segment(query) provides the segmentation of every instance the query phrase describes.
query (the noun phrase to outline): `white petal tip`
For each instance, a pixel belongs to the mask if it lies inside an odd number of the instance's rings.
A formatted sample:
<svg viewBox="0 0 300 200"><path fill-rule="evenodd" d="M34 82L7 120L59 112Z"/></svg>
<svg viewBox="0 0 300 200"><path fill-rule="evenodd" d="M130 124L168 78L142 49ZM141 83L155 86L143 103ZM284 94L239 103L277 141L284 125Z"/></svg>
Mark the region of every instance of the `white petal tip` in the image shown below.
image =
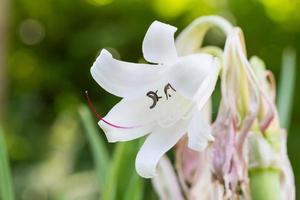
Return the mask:
<svg viewBox="0 0 300 200"><path fill-rule="evenodd" d="M174 32L176 32L177 28L169 24L164 23L157 20L156 20L154 21L153 21L149 28L152 27L166 27Z"/></svg>
<svg viewBox="0 0 300 200"><path fill-rule="evenodd" d="M214 141L215 140L213 136L210 134L209 134L206 139L205 141L199 141L197 142L193 141L188 143L188 147L193 150L200 152L203 152L209 145L209 143Z"/></svg>
<svg viewBox="0 0 300 200"><path fill-rule="evenodd" d="M112 136L114 135L113 132L103 121L99 121L98 124L99 126L103 131L106 137L108 142L110 143L114 143L118 141L117 139Z"/></svg>
<svg viewBox="0 0 300 200"><path fill-rule="evenodd" d="M102 49L98 57L97 57L90 70L91 74L94 75L94 72L95 74L97 64L99 64L103 61L102 60L109 58L112 58L112 56L109 51L105 50L107 49Z"/></svg>
<svg viewBox="0 0 300 200"><path fill-rule="evenodd" d="M162 64L177 58L177 54L174 39L174 34L178 28L158 21L154 21L149 27L145 35L142 46L143 54L144 58L149 62L160 64Z"/></svg>
<svg viewBox="0 0 300 200"><path fill-rule="evenodd" d="M201 143L192 143L194 144L189 143L188 146L189 148L195 151L202 152L207 148L208 144L208 142L203 142Z"/></svg>
<svg viewBox="0 0 300 200"><path fill-rule="evenodd" d="M208 137L208 139L210 142L214 142L215 140L215 138L210 134Z"/></svg>
<svg viewBox="0 0 300 200"><path fill-rule="evenodd" d="M147 164L146 163L142 164L143 163L137 163L136 161L136 170L139 176L143 177L144 178L152 178L156 176L156 167L153 169L149 169L152 167L147 166Z"/></svg>
<svg viewBox="0 0 300 200"><path fill-rule="evenodd" d="M108 50L104 49L102 49L100 53L100 57L102 55L107 55L105 56L109 55L112 56L110 52Z"/></svg>
<svg viewBox="0 0 300 200"><path fill-rule="evenodd" d="M155 177L156 175L157 174L151 175L147 175L142 173L138 173L138 175L142 177L147 179L151 179Z"/></svg>

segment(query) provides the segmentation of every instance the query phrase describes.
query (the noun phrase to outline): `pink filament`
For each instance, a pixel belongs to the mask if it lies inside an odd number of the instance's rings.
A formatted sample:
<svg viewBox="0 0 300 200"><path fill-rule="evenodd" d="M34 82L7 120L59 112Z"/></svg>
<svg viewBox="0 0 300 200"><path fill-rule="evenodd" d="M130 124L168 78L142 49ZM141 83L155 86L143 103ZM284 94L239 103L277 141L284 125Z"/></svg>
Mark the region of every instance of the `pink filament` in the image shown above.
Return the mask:
<svg viewBox="0 0 300 200"><path fill-rule="evenodd" d="M137 128L137 126L128 127L124 126L116 125L104 119L104 117L103 117L100 115L99 115L94 106L88 94L88 91L85 91L85 96L87 101L90 108L98 119L101 121L102 121L107 124L115 128L124 129L130 129Z"/></svg>

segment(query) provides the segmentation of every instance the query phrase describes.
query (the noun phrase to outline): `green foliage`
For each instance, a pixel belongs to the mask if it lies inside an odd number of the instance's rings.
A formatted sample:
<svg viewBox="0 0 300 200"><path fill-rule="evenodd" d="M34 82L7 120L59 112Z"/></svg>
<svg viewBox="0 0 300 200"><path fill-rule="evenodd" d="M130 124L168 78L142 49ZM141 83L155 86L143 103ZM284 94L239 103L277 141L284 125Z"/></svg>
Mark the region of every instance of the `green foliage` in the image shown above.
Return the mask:
<svg viewBox="0 0 300 200"><path fill-rule="evenodd" d="M4 134L1 127L0 128L0 195L1 199L6 200L14 200L14 194L12 182L11 177L11 172L9 164L5 141Z"/></svg>
<svg viewBox="0 0 300 200"><path fill-rule="evenodd" d="M294 93L295 81L297 72L296 71L296 53L294 49L288 48L283 53L282 59L281 76L279 87L278 98L278 107L279 115L281 123L282 126L288 129L290 125L290 121L292 108Z"/></svg>
<svg viewBox="0 0 300 200"><path fill-rule="evenodd" d="M96 128L95 123L87 107L83 106L79 109L81 120L85 129L85 132L91 148L93 155L94 161L96 166L96 170L98 177L100 188L103 188L108 170L110 160L109 159L109 155L107 149L103 140L100 136L99 133Z"/></svg>
<svg viewBox="0 0 300 200"><path fill-rule="evenodd" d="M142 200L143 198L143 194L144 194L143 190L144 186L144 183L141 177L138 176L135 171L132 171L132 174L130 179L129 182L128 186L125 193L124 194L124 200Z"/></svg>
<svg viewBox="0 0 300 200"><path fill-rule="evenodd" d="M143 191L143 182L140 177L136 174L134 164L135 157L139 146L137 140L132 142L124 143L118 143L115 148L112 159L107 176L107 180L103 189L102 200L126 199L142 199Z"/></svg>

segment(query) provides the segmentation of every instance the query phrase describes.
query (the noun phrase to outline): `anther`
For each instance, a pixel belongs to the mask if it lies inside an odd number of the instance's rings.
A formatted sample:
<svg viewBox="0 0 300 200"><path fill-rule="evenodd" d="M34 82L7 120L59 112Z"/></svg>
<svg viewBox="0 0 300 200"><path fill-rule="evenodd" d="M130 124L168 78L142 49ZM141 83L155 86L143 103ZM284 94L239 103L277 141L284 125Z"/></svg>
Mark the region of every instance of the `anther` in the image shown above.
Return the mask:
<svg viewBox="0 0 300 200"><path fill-rule="evenodd" d="M170 96L172 95L168 94L168 90L171 89L176 92L176 90L172 87L170 83L168 83L164 88L164 92L166 96L167 101L169 97L172 97Z"/></svg>
<svg viewBox="0 0 300 200"><path fill-rule="evenodd" d="M154 108L159 100L159 99L163 97L157 95L158 91L157 89L155 92L151 91L149 91L146 95L153 100L153 103L150 107L150 109Z"/></svg>

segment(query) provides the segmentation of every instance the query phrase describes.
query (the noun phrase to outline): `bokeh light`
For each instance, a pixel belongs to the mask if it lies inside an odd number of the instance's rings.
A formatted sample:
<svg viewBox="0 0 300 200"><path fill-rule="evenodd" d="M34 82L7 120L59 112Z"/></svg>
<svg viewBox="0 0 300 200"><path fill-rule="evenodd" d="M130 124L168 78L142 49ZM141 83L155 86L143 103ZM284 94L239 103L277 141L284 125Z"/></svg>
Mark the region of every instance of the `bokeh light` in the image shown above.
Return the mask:
<svg viewBox="0 0 300 200"><path fill-rule="evenodd" d="M29 45L33 45L37 44L42 41L45 35L45 31L43 26L38 20L30 19L26 19L20 23L19 30L19 34L20 38L24 43Z"/></svg>

